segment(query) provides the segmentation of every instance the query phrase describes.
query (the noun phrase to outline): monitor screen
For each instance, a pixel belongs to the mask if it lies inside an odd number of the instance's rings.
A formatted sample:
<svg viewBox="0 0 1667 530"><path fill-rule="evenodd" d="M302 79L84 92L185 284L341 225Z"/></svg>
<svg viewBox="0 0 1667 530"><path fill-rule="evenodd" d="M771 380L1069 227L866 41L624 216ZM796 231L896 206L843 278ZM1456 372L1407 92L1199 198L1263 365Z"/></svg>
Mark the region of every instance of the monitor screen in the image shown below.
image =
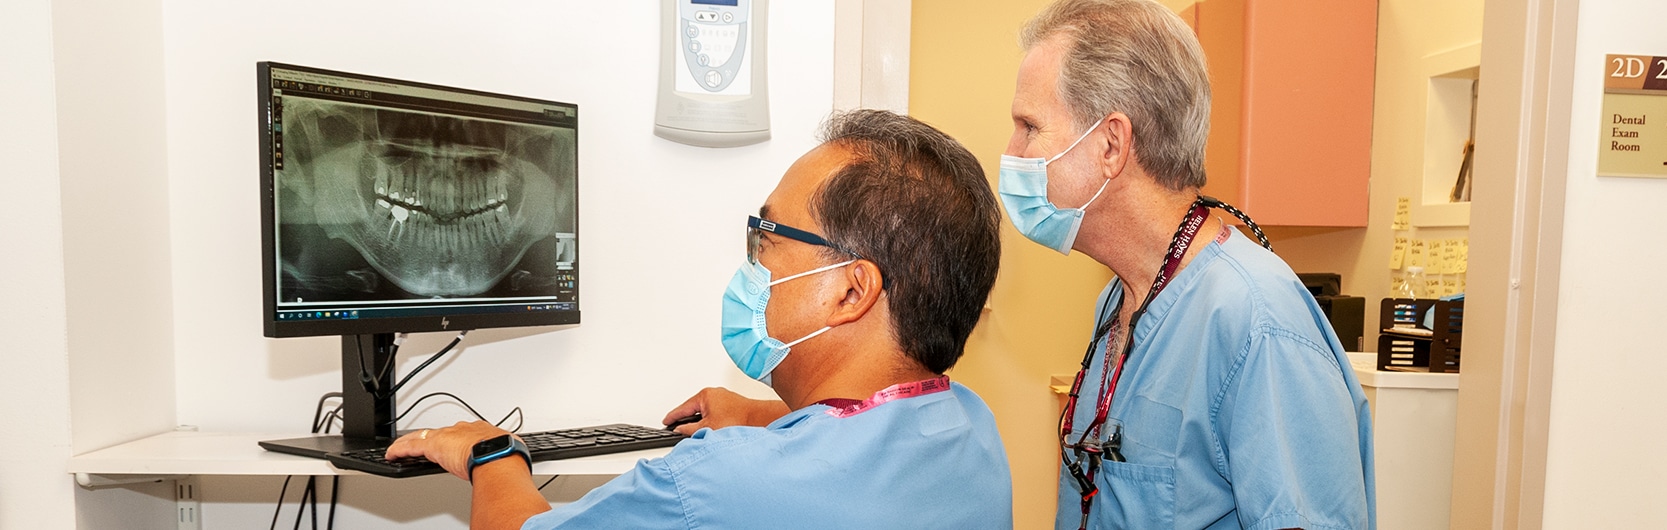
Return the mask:
<svg viewBox="0 0 1667 530"><path fill-rule="evenodd" d="M275 63L259 63L265 335L271 337L412 332L578 323L577 105Z"/></svg>

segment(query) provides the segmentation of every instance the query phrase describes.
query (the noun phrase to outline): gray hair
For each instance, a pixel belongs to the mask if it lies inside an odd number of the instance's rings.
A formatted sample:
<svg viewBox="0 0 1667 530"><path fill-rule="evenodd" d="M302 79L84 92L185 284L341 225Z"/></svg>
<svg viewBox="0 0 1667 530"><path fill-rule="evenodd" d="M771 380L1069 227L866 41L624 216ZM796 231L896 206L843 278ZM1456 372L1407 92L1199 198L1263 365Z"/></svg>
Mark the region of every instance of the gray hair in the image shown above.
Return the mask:
<svg viewBox="0 0 1667 530"><path fill-rule="evenodd" d="M1068 39L1057 87L1079 130L1085 130L1113 112L1121 112L1130 117L1139 165L1160 184L1175 190L1204 186L1206 179L1203 161L1209 126L1210 88L1203 51L1193 31L1172 11L1152 0L1058 0L1036 15L1021 31L1021 45L1027 51L1059 34Z"/></svg>

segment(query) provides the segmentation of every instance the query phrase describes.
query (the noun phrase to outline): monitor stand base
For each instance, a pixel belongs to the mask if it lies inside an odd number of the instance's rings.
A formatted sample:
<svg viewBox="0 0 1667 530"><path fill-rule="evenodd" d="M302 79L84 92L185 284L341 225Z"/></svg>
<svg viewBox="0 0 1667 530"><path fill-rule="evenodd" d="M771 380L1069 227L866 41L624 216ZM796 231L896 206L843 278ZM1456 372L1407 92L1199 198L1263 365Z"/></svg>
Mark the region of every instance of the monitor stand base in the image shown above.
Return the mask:
<svg viewBox="0 0 1667 530"><path fill-rule="evenodd" d="M321 459L328 453L383 447L391 444L392 440L380 439L348 438L338 435L319 435L306 437L277 440L264 440L259 442L260 446L269 451Z"/></svg>

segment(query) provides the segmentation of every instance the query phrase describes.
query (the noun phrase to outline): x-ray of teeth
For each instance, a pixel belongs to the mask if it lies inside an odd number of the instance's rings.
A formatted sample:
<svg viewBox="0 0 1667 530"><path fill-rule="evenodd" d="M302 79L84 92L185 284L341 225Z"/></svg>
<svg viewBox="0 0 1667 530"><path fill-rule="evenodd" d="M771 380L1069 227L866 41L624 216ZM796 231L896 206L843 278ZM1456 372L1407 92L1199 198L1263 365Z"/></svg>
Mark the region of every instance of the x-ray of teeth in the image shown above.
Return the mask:
<svg viewBox="0 0 1667 530"><path fill-rule="evenodd" d="M493 296L548 296L556 294L557 261L572 262L571 233L575 232L575 135L574 130L379 108L307 98L284 97L284 168L277 176L281 265L284 275L280 299L312 301Z"/></svg>

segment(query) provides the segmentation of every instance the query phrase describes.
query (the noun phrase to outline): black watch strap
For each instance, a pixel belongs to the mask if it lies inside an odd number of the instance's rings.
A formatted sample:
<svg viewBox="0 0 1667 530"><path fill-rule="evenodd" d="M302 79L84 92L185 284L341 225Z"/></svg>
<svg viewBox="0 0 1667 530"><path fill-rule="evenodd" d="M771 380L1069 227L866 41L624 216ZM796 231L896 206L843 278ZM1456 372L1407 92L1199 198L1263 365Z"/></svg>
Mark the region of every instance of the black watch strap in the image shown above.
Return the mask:
<svg viewBox="0 0 1667 530"><path fill-rule="evenodd" d="M471 457L468 462L468 474L472 482L473 471L476 467L508 456L519 455L526 462L530 473L532 461L529 449L522 440L511 434L505 434L479 442L473 447Z"/></svg>

